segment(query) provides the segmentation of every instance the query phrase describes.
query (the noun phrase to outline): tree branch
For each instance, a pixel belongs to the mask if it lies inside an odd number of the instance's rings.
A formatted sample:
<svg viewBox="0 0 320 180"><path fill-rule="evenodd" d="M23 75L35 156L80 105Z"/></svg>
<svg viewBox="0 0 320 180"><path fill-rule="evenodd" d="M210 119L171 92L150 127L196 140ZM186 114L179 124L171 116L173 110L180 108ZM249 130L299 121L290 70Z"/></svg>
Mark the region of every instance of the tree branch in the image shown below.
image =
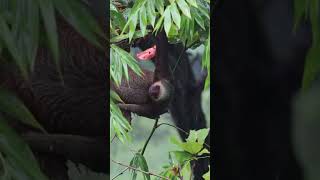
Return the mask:
<svg viewBox="0 0 320 180"><path fill-rule="evenodd" d="M143 155L149 142L155 131L158 126L158 124L159 118L156 118L155 121L153 128L146 142L145 143L143 148L142 151L141 155Z"/></svg>
<svg viewBox="0 0 320 180"><path fill-rule="evenodd" d="M170 179L163 176L158 175L149 171L149 172L144 171L134 167L127 165L124 164L116 161L112 159L111 160L112 162L117 164L128 168L128 169L132 169L143 173L146 174L158 177L164 179L168 180Z"/></svg>

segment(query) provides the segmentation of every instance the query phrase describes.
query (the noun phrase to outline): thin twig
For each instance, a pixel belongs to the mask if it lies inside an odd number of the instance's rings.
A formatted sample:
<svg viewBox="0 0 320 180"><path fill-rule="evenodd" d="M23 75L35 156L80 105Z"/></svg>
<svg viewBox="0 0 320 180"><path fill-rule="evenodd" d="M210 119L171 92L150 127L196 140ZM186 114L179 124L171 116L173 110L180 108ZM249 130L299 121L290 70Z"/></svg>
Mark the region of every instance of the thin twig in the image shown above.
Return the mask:
<svg viewBox="0 0 320 180"><path fill-rule="evenodd" d="M118 136L114 135L111 141L112 144L114 140L114 139Z"/></svg>
<svg viewBox="0 0 320 180"><path fill-rule="evenodd" d="M153 176L154 176L167 180L169 180L169 178L162 176L156 174L149 171L149 172L144 171L140 169L127 165L116 161L112 159L111 160L112 162L117 164L128 168L128 169L132 169L143 173L146 174Z"/></svg>
<svg viewBox="0 0 320 180"><path fill-rule="evenodd" d="M181 128L171 124L167 123L162 123L158 124L158 127L162 126L160 125L167 125L173 127L182 132L186 134L187 135L189 135L189 133L185 131ZM210 149L210 146L208 144L204 143L205 146L209 149Z"/></svg>
<svg viewBox="0 0 320 180"><path fill-rule="evenodd" d="M173 72L175 72L176 68L178 65L183 54L186 50L187 43L186 45L187 41L187 39L185 45L183 48L176 63L173 69Z"/></svg>
<svg viewBox="0 0 320 180"><path fill-rule="evenodd" d="M149 142L155 131L158 126L158 124L159 118L156 118L155 121L153 128L147 140L144 145L142 150L141 155L143 155Z"/></svg>
<svg viewBox="0 0 320 180"><path fill-rule="evenodd" d="M129 167L127 167L124 169L118 174L112 178L112 180L116 179L118 177L123 174L123 173L129 169Z"/></svg>

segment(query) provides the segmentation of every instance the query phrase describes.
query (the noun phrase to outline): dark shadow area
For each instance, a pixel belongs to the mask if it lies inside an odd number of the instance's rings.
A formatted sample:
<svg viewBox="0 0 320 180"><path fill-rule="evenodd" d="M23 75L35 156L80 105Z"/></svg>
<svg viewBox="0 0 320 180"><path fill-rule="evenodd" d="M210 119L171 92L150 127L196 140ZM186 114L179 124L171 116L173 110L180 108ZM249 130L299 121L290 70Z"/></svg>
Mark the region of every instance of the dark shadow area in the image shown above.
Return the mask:
<svg viewBox="0 0 320 180"><path fill-rule="evenodd" d="M280 1L276 0L262 1L247 0L245 1L220 1L214 10L213 29L214 40L213 65L214 69L213 80L213 122L214 132L213 143L214 151L213 158L214 179L223 180L231 179L244 180L302 180L304 172L294 153L292 134L293 119L291 106L295 95L299 90L301 86L303 72L306 53L311 44L311 29L309 24L300 25L295 33L293 29L293 0Z"/></svg>

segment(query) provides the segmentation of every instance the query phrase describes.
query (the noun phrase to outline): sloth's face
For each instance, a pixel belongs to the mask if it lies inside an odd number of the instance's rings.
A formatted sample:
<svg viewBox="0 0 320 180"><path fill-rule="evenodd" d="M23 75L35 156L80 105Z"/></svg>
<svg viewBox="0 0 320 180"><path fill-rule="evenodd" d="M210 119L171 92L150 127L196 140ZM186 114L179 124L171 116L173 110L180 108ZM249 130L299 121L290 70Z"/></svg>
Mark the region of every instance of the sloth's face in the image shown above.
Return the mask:
<svg viewBox="0 0 320 180"><path fill-rule="evenodd" d="M168 100L170 97L172 92L172 88L170 83L166 80L161 80L152 84L149 89L149 95L153 101L157 101L156 102Z"/></svg>
<svg viewBox="0 0 320 180"><path fill-rule="evenodd" d="M156 84L152 85L149 89L149 93L150 97L154 100L158 100L160 94L160 90L161 88L159 84Z"/></svg>

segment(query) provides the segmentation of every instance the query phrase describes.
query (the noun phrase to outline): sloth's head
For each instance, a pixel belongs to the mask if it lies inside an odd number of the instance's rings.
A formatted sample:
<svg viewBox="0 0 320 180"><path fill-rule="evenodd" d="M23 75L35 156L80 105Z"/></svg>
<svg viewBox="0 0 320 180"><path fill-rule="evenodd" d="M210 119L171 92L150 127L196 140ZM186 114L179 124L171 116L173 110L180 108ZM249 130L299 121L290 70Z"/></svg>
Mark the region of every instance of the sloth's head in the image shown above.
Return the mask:
<svg viewBox="0 0 320 180"><path fill-rule="evenodd" d="M149 88L149 95L153 101L158 102L162 102L170 99L173 91L173 87L172 86L168 80L161 80L152 84Z"/></svg>

